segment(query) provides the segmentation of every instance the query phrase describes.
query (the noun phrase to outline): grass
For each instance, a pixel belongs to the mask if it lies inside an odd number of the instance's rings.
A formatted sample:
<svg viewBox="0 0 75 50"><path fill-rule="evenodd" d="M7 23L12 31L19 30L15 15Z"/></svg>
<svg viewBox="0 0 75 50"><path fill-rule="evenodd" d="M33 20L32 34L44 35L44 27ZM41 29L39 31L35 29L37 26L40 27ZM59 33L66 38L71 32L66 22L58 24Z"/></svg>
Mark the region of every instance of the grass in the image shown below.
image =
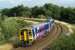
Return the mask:
<svg viewBox="0 0 75 50"><path fill-rule="evenodd" d="M51 45L53 46L50 46L49 50L71 50L75 49L74 46L75 48L75 37L72 35L69 37L62 34L61 34L59 38ZM75 34L74 33L74 35L75 35Z"/></svg>
<svg viewBox="0 0 75 50"><path fill-rule="evenodd" d="M75 24L70 24L72 25L72 29L75 34Z"/></svg>
<svg viewBox="0 0 75 50"><path fill-rule="evenodd" d="M55 40L52 44L51 46L50 44L50 48L48 45L48 49L45 50L75 50L75 25L72 25L72 28L74 32L72 32L74 33L69 36L67 36L63 33L61 33L59 37L57 37L59 38Z"/></svg>
<svg viewBox="0 0 75 50"><path fill-rule="evenodd" d="M10 41L9 39L11 39L14 35L15 37L16 33L18 30L19 29L23 28L23 27L31 25L31 23L28 23L22 20L18 19L16 20L15 18L9 17L11 18L6 18L3 22L2 20L2 24L1 29L3 30L0 30L1 35L0 36L0 45L6 43Z"/></svg>
<svg viewBox="0 0 75 50"><path fill-rule="evenodd" d="M10 41L11 42L12 40L11 41L9 39L10 39L15 36L16 33L16 29L19 29L26 26L31 25L31 23L28 23L24 21L19 19L19 18L16 18L16 21L15 18L13 18L11 17L11 18L8 18L3 22L3 25L4 27L3 28L4 28L4 30L3 31L4 33L2 33L2 35L0 36L0 45L6 43ZM56 48L59 47L59 49L62 48L63 46L66 46L66 45L69 46L69 49L71 44L71 43L69 44L69 42L71 42L72 41L73 45L75 43L75 40L74 39L75 39L75 37L74 36L75 35L75 24L73 24L73 28L72 29L74 30L74 35L71 36L70 37L68 37L61 33L60 37L52 44L52 48ZM35 22L42 22L42 20L37 20L37 19L35 19L31 21L35 21ZM8 34L10 37L8 37ZM6 39L6 37L8 38ZM4 31L4 30L6 30ZM30 19L29 19L30 20ZM17 27L16 26L17 26ZM66 26L65 27L66 27ZM16 28L15 27L16 27ZM73 36L73 37L72 37ZM15 38L14 38L15 39ZM8 40L7 40L8 39ZM74 47L75 47L75 46Z"/></svg>
<svg viewBox="0 0 75 50"><path fill-rule="evenodd" d="M46 20L39 20L39 18L31 19L33 18L29 19L31 18L26 19L26 18L24 19L29 20L37 22L44 22Z"/></svg>

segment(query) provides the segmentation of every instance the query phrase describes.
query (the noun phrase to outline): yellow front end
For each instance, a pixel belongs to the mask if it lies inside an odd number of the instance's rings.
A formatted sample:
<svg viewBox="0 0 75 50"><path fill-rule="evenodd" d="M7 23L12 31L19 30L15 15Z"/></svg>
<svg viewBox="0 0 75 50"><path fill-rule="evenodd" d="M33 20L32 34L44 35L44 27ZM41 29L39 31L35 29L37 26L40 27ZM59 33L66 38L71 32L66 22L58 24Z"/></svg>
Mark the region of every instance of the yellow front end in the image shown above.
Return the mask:
<svg viewBox="0 0 75 50"><path fill-rule="evenodd" d="M20 41L25 41L25 42L27 41L28 45L31 45L33 41L33 34L31 29L24 29L24 30L21 30L19 31L19 39ZM23 35L21 34L21 31L23 33ZM23 31L23 32L22 31Z"/></svg>

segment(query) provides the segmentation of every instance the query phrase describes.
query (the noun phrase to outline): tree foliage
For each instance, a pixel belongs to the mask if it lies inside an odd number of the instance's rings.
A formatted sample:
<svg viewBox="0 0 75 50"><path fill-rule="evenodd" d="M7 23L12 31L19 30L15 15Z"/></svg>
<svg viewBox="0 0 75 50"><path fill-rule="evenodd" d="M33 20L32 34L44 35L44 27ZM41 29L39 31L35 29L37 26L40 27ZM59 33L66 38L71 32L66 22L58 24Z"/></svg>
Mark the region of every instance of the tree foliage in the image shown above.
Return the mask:
<svg viewBox="0 0 75 50"><path fill-rule="evenodd" d="M64 8L66 7L60 7L56 5L50 4L46 4L40 7L36 6L31 8L27 7L23 7L25 6L21 5L8 9L7 8L2 10L1 12L3 17L3 15L5 15L10 17L13 16L14 18L14 16L18 17L22 16L23 17L29 17L38 18L39 15L43 15L47 17L50 16L56 19L63 20L64 21L71 22L75 23L75 8L69 8L71 7Z"/></svg>
<svg viewBox="0 0 75 50"><path fill-rule="evenodd" d="M47 49L50 50L75 50L75 33L70 36L61 35L52 45L53 46L49 46L51 47Z"/></svg>

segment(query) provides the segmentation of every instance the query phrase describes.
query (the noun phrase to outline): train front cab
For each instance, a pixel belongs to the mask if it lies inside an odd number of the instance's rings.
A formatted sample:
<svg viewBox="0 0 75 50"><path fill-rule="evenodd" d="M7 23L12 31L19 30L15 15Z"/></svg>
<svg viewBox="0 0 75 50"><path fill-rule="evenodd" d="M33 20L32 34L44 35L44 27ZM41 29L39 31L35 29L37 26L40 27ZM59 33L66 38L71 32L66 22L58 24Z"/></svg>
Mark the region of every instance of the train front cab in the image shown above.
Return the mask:
<svg viewBox="0 0 75 50"><path fill-rule="evenodd" d="M20 42L21 40L22 46L25 46L32 45L33 39L32 30L30 29L21 29L23 30L19 30L19 37L18 35Z"/></svg>

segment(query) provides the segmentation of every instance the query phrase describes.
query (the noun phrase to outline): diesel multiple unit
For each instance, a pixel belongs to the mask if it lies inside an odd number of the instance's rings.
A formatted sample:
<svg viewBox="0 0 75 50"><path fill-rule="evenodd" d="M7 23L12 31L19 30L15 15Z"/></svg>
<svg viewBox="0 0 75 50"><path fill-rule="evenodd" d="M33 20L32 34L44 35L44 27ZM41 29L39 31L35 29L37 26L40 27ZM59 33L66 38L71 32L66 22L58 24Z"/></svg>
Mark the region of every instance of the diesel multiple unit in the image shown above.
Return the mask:
<svg viewBox="0 0 75 50"><path fill-rule="evenodd" d="M46 33L47 35L49 31L50 32L54 25L54 20L52 19L48 19L46 20L48 21L44 22L34 25L33 26L29 28L29 27L21 29L18 31L18 39L23 42L21 43L24 45L31 45L34 41L35 40L40 38L41 37L46 35Z"/></svg>

